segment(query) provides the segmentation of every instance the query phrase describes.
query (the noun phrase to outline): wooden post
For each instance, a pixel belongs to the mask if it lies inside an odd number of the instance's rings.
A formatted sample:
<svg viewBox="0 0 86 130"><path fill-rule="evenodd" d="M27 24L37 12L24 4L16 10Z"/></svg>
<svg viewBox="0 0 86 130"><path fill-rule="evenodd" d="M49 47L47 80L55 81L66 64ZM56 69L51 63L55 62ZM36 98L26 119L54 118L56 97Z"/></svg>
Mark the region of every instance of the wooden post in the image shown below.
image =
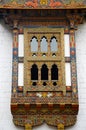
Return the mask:
<svg viewBox="0 0 86 130"><path fill-rule="evenodd" d="M12 70L12 92L16 94L18 87L18 21L15 20L14 22L13 33L13 56L12 67L13 65Z"/></svg>
<svg viewBox="0 0 86 130"><path fill-rule="evenodd" d="M71 29L70 30L70 55L71 59L70 57L71 61L71 79L72 83L71 81L72 91L72 95L73 97L77 97L78 92L77 85L77 75L76 62L76 50L75 37L75 29L73 28Z"/></svg>
<svg viewBox="0 0 86 130"><path fill-rule="evenodd" d="M77 83L77 75L76 62L76 49L75 36L75 26L76 28L75 24L78 16L76 15L69 15L68 17L70 24L70 30L69 35L70 33L69 37L70 35L70 59L71 63L70 61L71 67L71 82L72 92L72 96L73 98L77 98L78 94Z"/></svg>
<svg viewBox="0 0 86 130"><path fill-rule="evenodd" d="M58 126L58 130L64 130L64 125L62 124L58 124L57 128Z"/></svg>
<svg viewBox="0 0 86 130"><path fill-rule="evenodd" d="M25 126L25 130L32 130L32 128L31 124L26 124Z"/></svg>

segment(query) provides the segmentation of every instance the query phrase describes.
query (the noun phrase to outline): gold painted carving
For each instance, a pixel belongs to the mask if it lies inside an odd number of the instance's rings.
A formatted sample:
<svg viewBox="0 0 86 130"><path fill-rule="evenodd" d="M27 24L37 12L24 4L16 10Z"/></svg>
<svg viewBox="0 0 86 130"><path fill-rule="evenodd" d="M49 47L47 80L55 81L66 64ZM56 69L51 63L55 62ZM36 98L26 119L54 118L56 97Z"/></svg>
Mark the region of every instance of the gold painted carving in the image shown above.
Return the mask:
<svg viewBox="0 0 86 130"><path fill-rule="evenodd" d="M48 1L46 0L40 0L40 4L43 5L47 5L48 3Z"/></svg>
<svg viewBox="0 0 86 130"><path fill-rule="evenodd" d="M25 130L32 130L32 126L30 124L26 124L25 126Z"/></svg>
<svg viewBox="0 0 86 130"><path fill-rule="evenodd" d="M64 130L64 125L62 124L58 124L58 130Z"/></svg>

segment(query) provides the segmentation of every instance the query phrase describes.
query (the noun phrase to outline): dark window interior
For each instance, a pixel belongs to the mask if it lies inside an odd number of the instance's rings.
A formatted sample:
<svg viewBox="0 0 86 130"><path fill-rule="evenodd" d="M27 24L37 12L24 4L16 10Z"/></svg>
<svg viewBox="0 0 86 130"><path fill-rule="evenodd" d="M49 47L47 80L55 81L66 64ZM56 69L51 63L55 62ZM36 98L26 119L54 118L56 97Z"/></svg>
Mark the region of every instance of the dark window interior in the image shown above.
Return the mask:
<svg viewBox="0 0 86 130"><path fill-rule="evenodd" d="M35 65L32 65L31 72L31 80L38 80L38 70L37 65L33 64Z"/></svg>
<svg viewBox="0 0 86 130"><path fill-rule="evenodd" d="M52 65L51 72L51 80L58 80L58 70L57 65L53 64L55 65Z"/></svg>
<svg viewBox="0 0 86 130"><path fill-rule="evenodd" d="M43 64L45 65L42 65L41 72L41 80L48 80L48 70L47 65Z"/></svg>

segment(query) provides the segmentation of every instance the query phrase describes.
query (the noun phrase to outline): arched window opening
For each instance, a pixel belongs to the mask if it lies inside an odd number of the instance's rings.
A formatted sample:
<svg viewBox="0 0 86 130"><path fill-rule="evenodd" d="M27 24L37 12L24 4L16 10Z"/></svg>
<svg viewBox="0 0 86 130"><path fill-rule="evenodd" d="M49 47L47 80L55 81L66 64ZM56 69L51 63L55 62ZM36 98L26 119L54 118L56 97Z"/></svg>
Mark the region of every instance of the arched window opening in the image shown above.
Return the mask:
<svg viewBox="0 0 86 130"><path fill-rule="evenodd" d="M41 80L48 80L48 70L47 65L43 64L45 65L42 65L41 72Z"/></svg>
<svg viewBox="0 0 86 130"><path fill-rule="evenodd" d="M50 43L51 47L51 52L57 52L58 50L58 43L56 37L52 37L50 42L51 44Z"/></svg>
<svg viewBox="0 0 86 130"><path fill-rule="evenodd" d="M36 64L34 64L33 66L32 64L31 73L31 80L38 80L38 68Z"/></svg>
<svg viewBox="0 0 86 130"><path fill-rule="evenodd" d="M41 39L41 52L47 52L47 45L48 47L47 43L47 39L44 35Z"/></svg>
<svg viewBox="0 0 86 130"><path fill-rule="evenodd" d="M31 52L37 52L38 50L38 42L36 37L34 37L36 36L32 37L31 42Z"/></svg>
<svg viewBox="0 0 86 130"><path fill-rule="evenodd" d="M51 80L58 80L58 70L57 65L53 64L55 65L52 65L51 72Z"/></svg>

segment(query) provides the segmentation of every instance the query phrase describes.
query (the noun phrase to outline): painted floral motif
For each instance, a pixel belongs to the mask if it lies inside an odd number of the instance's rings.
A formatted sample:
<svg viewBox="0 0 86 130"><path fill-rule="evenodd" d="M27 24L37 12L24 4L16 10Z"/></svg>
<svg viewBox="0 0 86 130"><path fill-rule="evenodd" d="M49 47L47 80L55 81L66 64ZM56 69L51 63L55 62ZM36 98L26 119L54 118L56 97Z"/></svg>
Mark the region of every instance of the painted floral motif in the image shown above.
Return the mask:
<svg viewBox="0 0 86 130"><path fill-rule="evenodd" d="M15 9L20 8L60 8L58 7L65 8L78 8L76 7L82 8L86 8L86 1L84 0L0 0L0 8L17 8Z"/></svg>
<svg viewBox="0 0 86 130"><path fill-rule="evenodd" d="M60 7L58 6L63 6L63 3L59 1L55 2L54 0L50 0L50 2L49 6L52 7L58 7L56 6Z"/></svg>
<svg viewBox="0 0 86 130"><path fill-rule="evenodd" d="M26 6L30 6L34 8L38 7L38 0L35 0L26 2L25 3Z"/></svg>

